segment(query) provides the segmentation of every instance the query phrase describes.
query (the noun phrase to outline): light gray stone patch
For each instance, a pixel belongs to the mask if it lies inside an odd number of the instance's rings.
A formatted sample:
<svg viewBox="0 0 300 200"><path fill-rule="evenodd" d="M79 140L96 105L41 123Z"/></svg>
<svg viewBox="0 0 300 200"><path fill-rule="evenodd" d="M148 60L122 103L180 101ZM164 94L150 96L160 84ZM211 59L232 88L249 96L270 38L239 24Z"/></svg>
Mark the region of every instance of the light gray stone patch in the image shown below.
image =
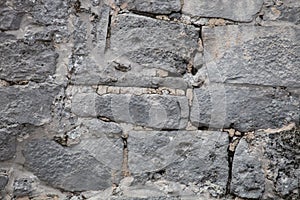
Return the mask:
<svg viewBox="0 0 300 200"><path fill-rule="evenodd" d="M27 81L44 82L47 78L55 73L56 63L58 56L54 49L53 45L49 42L41 42L37 41L31 45L25 43L21 40L12 39L12 37L8 35L1 35L3 41L0 45L0 79L3 79L7 81Z"/></svg>
<svg viewBox="0 0 300 200"><path fill-rule="evenodd" d="M144 12L154 14L169 14L173 12L177 12L180 11L181 7L181 1L179 0L163 0L165 1L157 0L116 0L117 5L120 6L125 7L125 9L141 12Z"/></svg>
<svg viewBox="0 0 300 200"><path fill-rule="evenodd" d="M110 187L112 183L112 179L110 170L85 150L79 151L73 151L47 139L37 139L29 142L27 144L23 151L23 154L25 158L25 166L30 170L41 180L55 187L70 191L100 190Z"/></svg>
<svg viewBox="0 0 300 200"><path fill-rule="evenodd" d="M245 198L258 199L262 197L265 185L265 180L264 172L262 166L261 155L257 151L249 149L248 144L245 139L241 139L236 149L235 154L233 159L232 172L232 176L231 187L230 189L232 193L240 197Z"/></svg>
<svg viewBox="0 0 300 200"><path fill-rule="evenodd" d="M60 88L58 86L50 84L43 84L38 86L34 84L29 84L25 86L18 86L0 87L0 94L1 92L0 101L0 120L2 123L15 124L24 124L41 125L50 122L51 118L51 107L54 101L55 96L58 94Z"/></svg>
<svg viewBox="0 0 300 200"><path fill-rule="evenodd" d="M201 69L206 71L208 78L210 82L247 84L276 86L297 87L300 83L300 79L298 75L300 72L300 56L300 36L299 38L300 29L295 27L279 27L271 26L267 27L257 26L240 26L232 25L230 26L221 26L212 28L204 27L202 31L204 47L204 62L206 67Z"/></svg>
<svg viewBox="0 0 300 200"><path fill-rule="evenodd" d="M133 131L129 133L128 141L129 155L128 161L129 169L132 174L137 180L137 184L150 179L161 180L167 180L188 185L189 183L193 183L200 188L210 185L208 190L212 195L217 196L224 194L228 177L228 169L227 156L228 138L226 133L206 131L172 131L168 132L162 131ZM143 177L141 181L139 177ZM152 175L151 177L146 177Z"/></svg>
<svg viewBox="0 0 300 200"><path fill-rule="evenodd" d="M29 178L22 178L14 180L13 187L14 190L13 193L15 197L21 197L28 196L32 194L33 190L32 183L33 185L33 180Z"/></svg>
<svg viewBox="0 0 300 200"><path fill-rule="evenodd" d="M300 114L299 105L299 94L294 92L278 88L252 87L227 85L223 86L218 84L195 89L194 94L190 118L193 125L200 127L205 126L203 127L227 128L231 127L243 132L254 130L270 128L278 128L282 126L287 122L292 122L299 123L299 112ZM214 121L217 119L219 123L215 126Z"/></svg>
<svg viewBox="0 0 300 200"><path fill-rule="evenodd" d="M192 61L198 47L199 30L192 26L171 22L164 21L138 15L130 14L123 14L113 18L111 29L110 47L113 52L118 55L127 57L130 61L138 64L146 68L156 68L179 74L185 74L187 65L191 61Z"/></svg>
<svg viewBox="0 0 300 200"><path fill-rule="evenodd" d="M223 1L215 0L209 0L211 1L203 0L184 0L182 11L184 14L188 14L194 16L214 18L223 18L241 22L248 22L252 21L254 17L260 10L263 4L263 0L247 0L241 1L221 0Z"/></svg>

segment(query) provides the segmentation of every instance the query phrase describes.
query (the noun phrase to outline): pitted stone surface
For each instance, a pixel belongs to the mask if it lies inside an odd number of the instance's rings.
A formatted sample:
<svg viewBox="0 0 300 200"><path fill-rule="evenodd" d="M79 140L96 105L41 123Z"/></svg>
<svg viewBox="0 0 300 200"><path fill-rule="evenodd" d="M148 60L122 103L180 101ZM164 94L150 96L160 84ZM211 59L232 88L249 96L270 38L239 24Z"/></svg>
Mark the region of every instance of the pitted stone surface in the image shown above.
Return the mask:
<svg viewBox="0 0 300 200"><path fill-rule="evenodd" d="M181 4L180 0L163 0L165 1L157 0L116 0L116 2L118 5L123 7L123 5L126 9L141 12L145 12L153 14L169 14L172 12L179 12L181 8Z"/></svg>
<svg viewBox="0 0 300 200"><path fill-rule="evenodd" d="M86 151L73 151L63 147L53 141L45 139L37 139L29 142L26 146L23 152L26 161L25 166L29 169L40 179L55 187L71 191L97 190L106 189L112 184L111 173L105 166Z"/></svg>
<svg viewBox="0 0 300 200"><path fill-rule="evenodd" d="M22 17L24 13L18 12L5 5L5 1L1 1L0 4L0 30L4 31L9 30L15 30L19 29L22 18Z"/></svg>
<svg viewBox="0 0 300 200"><path fill-rule="evenodd" d="M15 87L17 86L0 87L0 94L1 92L0 101L0 121L3 123L9 123L7 124L15 123L24 124L41 125L46 123L51 120L51 107L55 97L59 91L59 87L55 85L48 84L38 85L34 85L28 84L30 85Z"/></svg>
<svg viewBox="0 0 300 200"><path fill-rule="evenodd" d="M128 164L130 170L134 177L143 176L143 173L155 174L159 177L168 180L185 184L194 183L199 187L203 187L207 184L214 187L209 189L209 192L215 196L224 195L228 177L227 148L228 146L228 137L226 133L205 131L173 131L169 132L163 131L134 131L129 133L128 144L130 148ZM145 176L143 180L147 179Z"/></svg>
<svg viewBox="0 0 300 200"><path fill-rule="evenodd" d="M142 16L131 14L122 14L113 19L111 30L111 36L110 40L111 44L111 50L118 55L127 57L130 61L138 64L144 66L144 68L159 68L179 75L186 73L187 64L192 61L198 47L197 41L198 43L199 30L192 26L164 21Z"/></svg>
<svg viewBox="0 0 300 200"><path fill-rule="evenodd" d="M0 79L3 79L7 81L28 81L43 82L50 76L54 74L56 67L56 63L58 56L54 49L53 45L49 42L37 42L31 45L25 43L21 40L12 39L12 37L8 35L0 35L1 39L0 50Z"/></svg>
<svg viewBox="0 0 300 200"><path fill-rule="evenodd" d="M212 28L204 27L202 32L204 44L204 56L208 77L211 82L247 84L276 86L295 87L300 84L300 77L297 75L300 74L300 45L300 28L288 27L283 28L279 27L243 26L221 26Z"/></svg>
<svg viewBox="0 0 300 200"><path fill-rule="evenodd" d="M270 128L278 128L282 126L287 122L293 122L298 123L300 110L299 109L300 100L299 99L299 93L278 88L253 87L241 86L230 86L218 84L200 88L194 90L194 95L190 118L192 123L196 126L200 127L204 126L206 127L227 128L231 127L243 132L254 130ZM217 117L218 123L214 123Z"/></svg>
<svg viewBox="0 0 300 200"><path fill-rule="evenodd" d="M221 0L223 1L215 0L184 0L182 12L185 14L189 14L194 16L214 18L222 18L229 19L235 21L247 22L252 21L254 17L260 10L263 4L263 0L245 0L241 1Z"/></svg>
<svg viewBox="0 0 300 200"><path fill-rule="evenodd" d="M0 129L0 161L3 161L11 159L14 157L16 150L17 141L16 139L16 135L14 135L14 133L6 129Z"/></svg>
<svg viewBox="0 0 300 200"><path fill-rule="evenodd" d="M83 116L105 117L117 122L125 122L148 127L166 129L182 129L186 127L189 113L188 102L186 96L157 95L156 94L150 95L146 94L138 96L139 95L123 94L108 94L100 96L93 93L81 93L74 96L72 104L72 110L76 115Z"/></svg>

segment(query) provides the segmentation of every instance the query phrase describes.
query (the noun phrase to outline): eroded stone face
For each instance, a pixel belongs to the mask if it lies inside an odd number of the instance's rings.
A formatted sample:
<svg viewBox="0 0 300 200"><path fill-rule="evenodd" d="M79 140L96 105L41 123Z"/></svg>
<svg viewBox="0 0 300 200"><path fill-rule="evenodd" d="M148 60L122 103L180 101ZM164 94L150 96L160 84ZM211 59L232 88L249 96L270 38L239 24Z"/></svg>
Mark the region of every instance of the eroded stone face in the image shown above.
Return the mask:
<svg viewBox="0 0 300 200"><path fill-rule="evenodd" d="M227 128L231 127L243 132L254 130L270 128L278 128L284 125L284 121L298 123L300 110L299 109L299 93L278 88L270 88L224 85L218 84L200 88L194 90L194 97L191 112L191 120L194 125L200 127L204 126L207 127L219 127Z"/></svg>
<svg viewBox="0 0 300 200"><path fill-rule="evenodd" d="M3 79L7 81L27 81L44 82L47 78L55 73L57 59L58 55L55 51L53 45L49 42L38 42L38 41L33 44L27 44L22 40L12 39L13 37L8 35L2 34L0 41L4 41L0 45L0 79Z"/></svg>
<svg viewBox="0 0 300 200"><path fill-rule="evenodd" d="M204 0L185 0L183 6L182 13L189 14L194 16L214 18L222 18L229 19L235 21L247 22L251 21L254 17L260 10L263 4L263 0L247 0L241 1L221 0L223 1L216 0L212 0L208 1Z"/></svg>
<svg viewBox="0 0 300 200"><path fill-rule="evenodd" d="M112 51L118 55L127 57L132 62L139 64L146 68L154 68L163 69L170 72L178 74L184 74L187 68L187 64L193 59L198 47L197 45L199 33L195 27L177 23L167 22L162 20L158 20L142 16L130 14L123 14L116 17L112 23L111 36L110 40L111 44L110 46Z"/></svg>
<svg viewBox="0 0 300 200"><path fill-rule="evenodd" d="M199 187L211 186L209 191L212 195L217 196L224 194L228 178L228 169L227 156L228 138L226 133L205 131L173 131L169 132L163 131L133 131L129 133L128 144L130 148L128 162L129 169L133 175L137 180L145 173L152 174L153 178L158 180L163 179L180 183L185 184L193 183ZM142 180L146 180L148 178L143 176Z"/></svg>
<svg viewBox="0 0 300 200"><path fill-rule="evenodd" d="M16 151L16 147L17 143L16 136L11 132L6 129L0 129L0 161L3 161L8 160L14 157ZM1 186L0 188L1 190ZM3 180L3 177L2 178Z"/></svg>
<svg viewBox="0 0 300 200"><path fill-rule="evenodd" d="M1 92L0 101L0 119L2 123L15 124L24 124L41 125L46 123L51 120L51 106L53 102L55 97L58 93L60 88L58 86L49 84L39 85L32 85L31 84L24 86L18 86L0 87L0 94Z"/></svg>
<svg viewBox="0 0 300 200"><path fill-rule="evenodd" d="M45 139L38 139L28 142L23 152L26 161L25 165L40 179L55 187L71 191L99 190L108 188L112 183L112 179L110 170L86 151L73 151L63 147L53 141Z"/></svg>
<svg viewBox="0 0 300 200"><path fill-rule="evenodd" d="M203 27L204 56L204 60L206 67L202 69L206 71L209 81L213 82L224 83L250 84L257 85L293 87L300 85L300 77L297 75L300 74L300 57L298 56L300 53L300 36L299 38L300 28L288 27L283 28L279 27L243 26L222 26L213 28Z"/></svg>

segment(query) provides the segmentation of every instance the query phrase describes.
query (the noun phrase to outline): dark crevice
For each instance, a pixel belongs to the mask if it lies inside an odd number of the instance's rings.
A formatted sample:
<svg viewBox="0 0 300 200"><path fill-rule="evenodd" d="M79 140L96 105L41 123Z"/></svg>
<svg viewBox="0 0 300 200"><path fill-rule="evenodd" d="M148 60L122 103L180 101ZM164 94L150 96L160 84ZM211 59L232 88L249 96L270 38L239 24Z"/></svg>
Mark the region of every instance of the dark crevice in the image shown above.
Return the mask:
<svg viewBox="0 0 300 200"><path fill-rule="evenodd" d="M9 86L20 85L28 85L30 81L26 80L15 81L11 81L3 79L0 79L1 82L2 80L5 84L5 86ZM37 83L39 82L32 81L31 82Z"/></svg>
<svg viewBox="0 0 300 200"><path fill-rule="evenodd" d="M107 30L106 38L105 49L105 53L110 47L110 41L111 33L111 29L112 15L110 14L109 16Z"/></svg>
<svg viewBox="0 0 300 200"><path fill-rule="evenodd" d="M130 175L130 173L128 163L128 154L129 152L128 147L128 143L127 138L128 140L128 134L125 134L121 136L123 143L123 154L122 171L122 176L125 177L129 177Z"/></svg>

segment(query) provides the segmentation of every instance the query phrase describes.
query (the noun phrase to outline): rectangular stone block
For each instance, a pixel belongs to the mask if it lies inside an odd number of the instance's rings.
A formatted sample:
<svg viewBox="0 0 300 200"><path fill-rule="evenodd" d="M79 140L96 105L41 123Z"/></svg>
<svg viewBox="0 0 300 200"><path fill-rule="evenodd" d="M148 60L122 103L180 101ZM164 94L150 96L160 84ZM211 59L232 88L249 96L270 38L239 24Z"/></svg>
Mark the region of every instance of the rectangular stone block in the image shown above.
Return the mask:
<svg viewBox="0 0 300 200"><path fill-rule="evenodd" d="M38 82L44 82L47 78L55 73L56 63L58 56L54 49L53 45L49 42L40 42L38 41L31 45L24 43L24 41L15 39L10 35L1 34L0 42L1 40L0 49L0 79L3 79L7 81L24 81L28 80Z"/></svg>
<svg viewBox="0 0 300 200"><path fill-rule="evenodd" d="M94 117L105 117L117 122L131 123L137 125L161 129L184 129L187 125L189 110L187 98L183 96L160 95L152 94L135 95L129 94L112 94L98 95L95 93L78 93L80 94L75 94L72 100L72 112L77 115L85 117L91 116Z"/></svg>
<svg viewBox="0 0 300 200"><path fill-rule="evenodd" d="M237 86L231 85L214 84L209 86L200 88L194 90L194 94L190 117L192 124L199 127L226 128L234 128L240 131L245 132L259 129L278 128L289 122L299 123L300 109L300 103L299 90L293 91L278 88L258 87Z"/></svg>
<svg viewBox="0 0 300 200"><path fill-rule="evenodd" d="M51 107L55 97L59 91L59 87L52 85L42 85L38 86L34 85L35 86L24 86L16 87L12 86L8 87L0 87L0 119L1 123L16 124L26 124L41 125L46 123L50 121L51 117Z"/></svg>
<svg viewBox="0 0 300 200"><path fill-rule="evenodd" d="M300 85L300 47L300 29L295 27L281 27L243 26L223 26L211 28L205 26L202 31L204 47L204 56L206 68L201 70L207 70L208 78L210 82L246 84L276 86L297 87Z"/></svg>
<svg viewBox="0 0 300 200"><path fill-rule="evenodd" d="M253 20L254 15L259 12L263 4L263 0L245 0L241 1L223 0L222 1L218 0L184 0L182 12L185 14L202 17L217 18L222 18L229 19L235 21L248 22Z"/></svg>
<svg viewBox="0 0 300 200"><path fill-rule="evenodd" d="M188 63L194 60L194 57L198 48L199 30L193 26L173 22L169 22L138 15L130 14L123 14L115 17L112 22L111 29L110 47L113 52L120 57L123 56L127 58L131 63L136 63L146 68L153 68L162 69L180 75L186 73Z"/></svg>
<svg viewBox="0 0 300 200"><path fill-rule="evenodd" d="M129 10L131 10L141 12L145 12L153 14L169 14L173 12L179 12L181 8L181 1L179 0L162 0L164 1L158 0L116 0L117 5L124 9L125 8Z"/></svg>
<svg viewBox="0 0 300 200"><path fill-rule="evenodd" d="M140 175L144 179L150 178L145 174L151 175L160 179L185 184L193 183L198 189L215 185L207 191L217 196L224 194L228 177L228 164L227 159L228 137L227 133L222 132L204 131L131 131L127 140L129 149L128 160L129 169L135 179L139 180Z"/></svg>

